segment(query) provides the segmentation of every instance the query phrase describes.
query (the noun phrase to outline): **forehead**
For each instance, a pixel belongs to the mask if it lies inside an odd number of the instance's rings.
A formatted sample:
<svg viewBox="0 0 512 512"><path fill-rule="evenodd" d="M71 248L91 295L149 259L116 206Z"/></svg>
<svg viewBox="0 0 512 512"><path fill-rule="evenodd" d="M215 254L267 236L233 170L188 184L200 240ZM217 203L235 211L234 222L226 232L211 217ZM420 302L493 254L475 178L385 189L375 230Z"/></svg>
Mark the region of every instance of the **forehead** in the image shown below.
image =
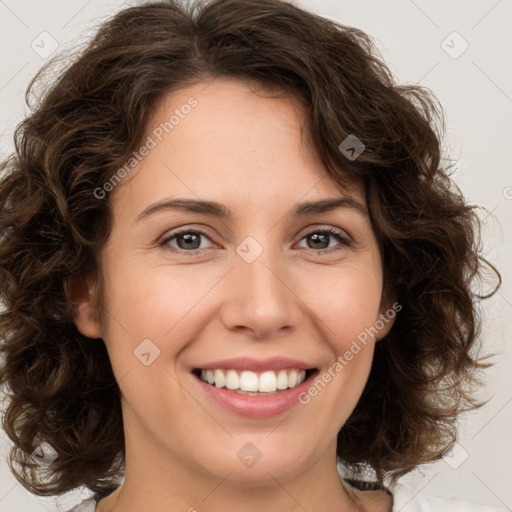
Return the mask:
<svg viewBox="0 0 512 512"><path fill-rule="evenodd" d="M229 77L217 79L188 86L166 95L156 105L146 127L145 141L152 139L151 149L135 168L130 179L117 191L132 205L142 206L158 197L183 196L202 198L214 198L218 201L231 204L233 209L251 205L270 204L274 202L295 203L303 198L311 200L348 193L364 202L362 186L353 180L350 186L341 188L328 173L318 151L311 142L305 122L306 109L296 98L259 88L257 92L247 84Z"/></svg>

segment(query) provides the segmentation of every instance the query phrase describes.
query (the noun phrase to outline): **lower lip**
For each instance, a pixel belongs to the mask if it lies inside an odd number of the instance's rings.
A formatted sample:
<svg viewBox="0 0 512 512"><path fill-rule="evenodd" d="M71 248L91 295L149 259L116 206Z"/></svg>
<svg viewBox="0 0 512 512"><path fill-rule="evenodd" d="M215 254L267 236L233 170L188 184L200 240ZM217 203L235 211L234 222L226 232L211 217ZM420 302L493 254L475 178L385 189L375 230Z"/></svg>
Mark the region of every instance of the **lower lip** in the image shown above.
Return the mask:
<svg viewBox="0 0 512 512"><path fill-rule="evenodd" d="M237 415L250 418L270 418L285 413L300 404L298 396L311 386L312 378L316 375L316 371L297 387L281 391L275 394L266 396L250 396L240 394L226 388L218 388L203 381L198 376L194 375L192 376L199 384L204 393L216 403L226 410Z"/></svg>

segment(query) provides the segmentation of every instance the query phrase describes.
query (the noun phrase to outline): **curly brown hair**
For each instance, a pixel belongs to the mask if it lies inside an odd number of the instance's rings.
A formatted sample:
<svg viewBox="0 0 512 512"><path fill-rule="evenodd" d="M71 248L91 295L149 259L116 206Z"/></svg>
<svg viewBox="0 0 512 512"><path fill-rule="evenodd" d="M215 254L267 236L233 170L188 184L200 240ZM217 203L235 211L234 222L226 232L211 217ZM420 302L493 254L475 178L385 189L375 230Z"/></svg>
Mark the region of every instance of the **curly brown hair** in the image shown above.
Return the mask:
<svg viewBox="0 0 512 512"><path fill-rule="evenodd" d="M381 58L372 38L360 30L320 17L282 0L212 0L188 4L170 0L126 8L103 24L92 40L56 78L51 74L56 58L43 67L28 86L27 103L33 110L15 130L15 153L0 165L0 297L4 307L0 315L0 350L4 357L0 378L8 399L2 426L13 444L9 460L10 469L25 488L38 495L56 495L83 485L93 491L104 491L124 472L124 439L120 392L103 342L90 343L76 328L65 282L92 270L100 277L98 255L109 235L112 223L108 197L102 200L93 192L109 180L139 145L157 101L172 91L219 76L231 76L245 82L264 84L293 95L307 106L307 127L329 173L340 184L359 179L364 185L372 223L378 240L384 268L384 296L398 301L402 309L387 337L376 344L371 373L356 408L339 433L337 452L357 483L371 467L378 483L393 482L419 465L440 459L453 445L457 437L456 420L461 413L484 405L474 399L474 389L484 384L476 371L492 365L479 356L481 319L478 299L486 298L471 287L487 265L502 283L498 270L481 256L480 220L442 164L443 109L431 90L417 85L399 85ZM37 465L30 455L43 440L54 448L59 456L47 469ZM351 134L364 143L364 152L356 159L347 159L338 146ZM53 82L38 96L33 94L37 84ZM96 307L101 312L101 289Z"/></svg>

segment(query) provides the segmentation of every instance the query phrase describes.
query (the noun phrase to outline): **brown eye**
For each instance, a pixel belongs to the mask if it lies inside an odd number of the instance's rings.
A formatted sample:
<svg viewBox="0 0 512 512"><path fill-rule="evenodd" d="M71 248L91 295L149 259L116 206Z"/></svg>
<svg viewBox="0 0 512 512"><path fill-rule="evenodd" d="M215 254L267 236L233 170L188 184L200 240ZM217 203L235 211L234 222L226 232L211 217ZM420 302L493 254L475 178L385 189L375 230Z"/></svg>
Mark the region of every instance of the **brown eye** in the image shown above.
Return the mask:
<svg viewBox="0 0 512 512"><path fill-rule="evenodd" d="M331 249L333 246L329 247L330 242L334 239L342 245L347 246L351 244L346 237L342 233L330 228L312 231L305 236L304 236L302 240L307 239L308 248L314 250L320 250Z"/></svg>

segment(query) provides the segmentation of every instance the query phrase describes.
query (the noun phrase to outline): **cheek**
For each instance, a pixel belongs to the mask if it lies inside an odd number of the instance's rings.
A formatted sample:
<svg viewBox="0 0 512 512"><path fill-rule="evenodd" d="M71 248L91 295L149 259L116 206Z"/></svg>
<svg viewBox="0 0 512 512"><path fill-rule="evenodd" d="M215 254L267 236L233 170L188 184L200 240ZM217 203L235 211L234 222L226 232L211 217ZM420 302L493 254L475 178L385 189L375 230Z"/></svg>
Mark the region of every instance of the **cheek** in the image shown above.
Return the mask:
<svg viewBox="0 0 512 512"><path fill-rule="evenodd" d="M209 279L208 274L203 274L189 270L188 272L178 271L174 268L146 268L142 271L135 267L125 266L123 271L120 265L108 275L108 289L107 306L119 325L113 325L118 331L120 326L130 333L133 340L143 337L162 339L172 330L181 329L186 323L185 318L193 309L201 307L201 300L215 284L216 279Z"/></svg>
<svg viewBox="0 0 512 512"><path fill-rule="evenodd" d="M162 388L163 383L170 384L170 373L174 374L173 365L188 343L200 334L205 318L209 318L205 311L213 295L209 295L224 273L214 275L194 269L192 265L179 271L172 267L164 267L146 268L142 272L134 265L124 265L118 260L119 265L108 269L105 280L107 319L108 328L104 337L115 375L125 396L137 400L137 396L145 402L148 396L154 396L154 390ZM149 400L145 407L151 405Z"/></svg>
<svg viewBox="0 0 512 512"><path fill-rule="evenodd" d="M173 402L180 400L179 392L174 385L172 364L190 337L188 315L201 298L207 291L192 285L190 277L182 276L170 269L168 273L160 269L145 269L141 271L134 266L127 265L119 259L117 267L105 267L105 303L107 311L107 329L104 337L114 373L123 395L129 404L135 404L139 415L150 417L160 410L162 402L161 393Z"/></svg>
<svg viewBox="0 0 512 512"><path fill-rule="evenodd" d="M343 349L361 334L374 325L378 316L381 297L381 279L378 267L369 266L365 267L353 266L340 269L332 269L328 272L318 272L307 280L309 284L303 283L301 297L312 312L321 319L327 339L339 349Z"/></svg>

